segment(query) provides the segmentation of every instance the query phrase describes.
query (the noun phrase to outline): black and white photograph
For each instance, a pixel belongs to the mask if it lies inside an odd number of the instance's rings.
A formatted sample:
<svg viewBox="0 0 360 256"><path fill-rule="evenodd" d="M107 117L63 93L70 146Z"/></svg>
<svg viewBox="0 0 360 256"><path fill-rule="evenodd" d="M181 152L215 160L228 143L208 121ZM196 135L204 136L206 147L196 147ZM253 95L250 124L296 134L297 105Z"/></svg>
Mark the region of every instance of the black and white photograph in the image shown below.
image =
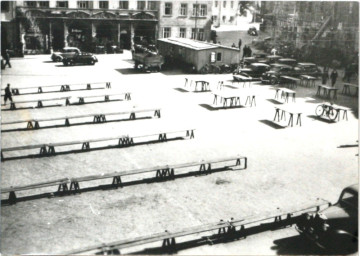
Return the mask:
<svg viewBox="0 0 360 256"><path fill-rule="evenodd" d="M4 255L318 255L358 255L359 110L359 1L253 1L231 0L93 0L1 1L1 164L0 253Z"/></svg>

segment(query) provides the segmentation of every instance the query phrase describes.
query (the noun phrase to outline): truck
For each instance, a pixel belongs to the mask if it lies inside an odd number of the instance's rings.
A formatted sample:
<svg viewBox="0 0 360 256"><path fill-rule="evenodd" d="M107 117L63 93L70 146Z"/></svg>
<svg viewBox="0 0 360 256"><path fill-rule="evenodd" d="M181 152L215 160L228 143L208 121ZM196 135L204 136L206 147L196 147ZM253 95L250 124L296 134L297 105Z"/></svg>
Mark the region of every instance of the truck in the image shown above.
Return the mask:
<svg viewBox="0 0 360 256"><path fill-rule="evenodd" d="M161 70L161 66L164 64L164 60L162 56L158 54L148 53L144 52L146 53L134 53L133 55L133 59L135 63L135 69L140 69L144 71L159 71Z"/></svg>

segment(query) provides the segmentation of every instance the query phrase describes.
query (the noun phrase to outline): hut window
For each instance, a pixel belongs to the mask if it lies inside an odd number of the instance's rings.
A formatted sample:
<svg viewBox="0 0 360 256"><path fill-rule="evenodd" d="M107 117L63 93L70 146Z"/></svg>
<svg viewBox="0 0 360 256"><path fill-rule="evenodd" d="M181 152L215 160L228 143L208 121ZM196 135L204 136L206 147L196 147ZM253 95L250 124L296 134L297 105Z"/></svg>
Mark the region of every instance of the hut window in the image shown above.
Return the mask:
<svg viewBox="0 0 360 256"><path fill-rule="evenodd" d="M99 1L99 8L104 9L108 9L109 7L109 1Z"/></svg>
<svg viewBox="0 0 360 256"><path fill-rule="evenodd" d="M224 1L223 4L223 8L226 8L226 1Z"/></svg>
<svg viewBox="0 0 360 256"><path fill-rule="evenodd" d="M216 61L217 60L218 61L222 61L222 53L218 52L217 55Z"/></svg>
<svg viewBox="0 0 360 256"><path fill-rule="evenodd" d="M187 4L181 4L180 13L181 16L186 16L187 14Z"/></svg>
<svg viewBox="0 0 360 256"><path fill-rule="evenodd" d="M198 40L204 40L204 29L199 29L198 36Z"/></svg>
<svg viewBox="0 0 360 256"><path fill-rule="evenodd" d="M39 6L42 7L49 7L49 1L39 1Z"/></svg>
<svg viewBox="0 0 360 256"><path fill-rule="evenodd" d="M57 1L56 5L57 3L57 7L62 8L68 8L68 1Z"/></svg>
<svg viewBox="0 0 360 256"><path fill-rule="evenodd" d="M215 52L211 52L210 58L210 62L213 63L217 60L215 59L216 57L216 53Z"/></svg>
<svg viewBox="0 0 360 256"><path fill-rule="evenodd" d="M200 16L203 17L207 16L207 5L203 4L201 5L200 6Z"/></svg>
<svg viewBox="0 0 360 256"><path fill-rule="evenodd" d="M196 29L194 28L192 28L191 35L191 39L195 39Z"/></svg>
<svg viewBox="0 0 360 256"><path fill-rule="evenodd" d="M128 9L129 7L129 1L128 1L123 0L119 1L119 9Z"/></svg>

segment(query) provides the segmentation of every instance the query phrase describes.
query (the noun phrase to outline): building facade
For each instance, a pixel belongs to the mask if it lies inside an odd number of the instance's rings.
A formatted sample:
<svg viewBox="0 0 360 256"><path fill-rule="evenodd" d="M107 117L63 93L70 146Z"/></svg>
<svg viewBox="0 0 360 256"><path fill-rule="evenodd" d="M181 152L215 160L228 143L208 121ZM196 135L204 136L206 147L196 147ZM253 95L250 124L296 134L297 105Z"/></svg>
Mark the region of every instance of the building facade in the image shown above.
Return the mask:
<svg viewBox="0 0 360 256"><path fill-rule="evenodd" d="M267 31L272 33L272 37L276 40L290 42L297 48L308 52L309 55L325 55L320 57L325 57L330 55L342 61L348 62L359 50L359 3L354 1L299 1L295 2L287 1L279 1L277 2L262 2L261 11L261 15L264 17Z"/></svg>
<svg viewBox="0 0 360 256"><path fill-rule="evenodd" d="M158 15L159 1L138 1L132 0L128 1L124 0L118 1L113 0L107 1L93 0L95 1L60 1L52 0L48 1L2 1L2 6L4 2L10 7L2 12L2 24L5 23L15 24L15 29L12 25L4 29L8 38L5 47L22 47L23 53L44 53L59 49L63 47L70 46L78 47L85 51L96 51L96 47L111 45L116 45L122 48L130 49L134 42L138 37L145 37L151 40L156 40L158 20ZM18 38L10 38L9 34L15 32Z"/></svg>
<svg viewBox="0 0 360 256"><path fill-rule="evenodd" d="M74 0L64 1L51 0L49 1L1 1L2 43L2 49L9 49L26 54L48 53L68 46L77 47L84 51L98 52L102 49L106 49L114 45L124 49L132 49L135 42L143 42L154 43L159 38L174 36L204 40L210 40L212 1L190 0L180 1L152 0L108 0L78 1Z"/></svg>
<svg viewBox="0 0 360 256"><path fill-rule="evenodd" d="M173 1L164 1L160 1L159 18L159 38L177 37L182 38L187 38L205 41L209 41L210 39L211 26L212 8L212 1L195 0Z"/></svg>
<svg viewBox="0 0 360 256"><path fill-rule="evenodd" d="M212 19L215 26L226 25L236 25L237 17L240 13L240 1L236 0L213 0L213 14Z"/></svg>

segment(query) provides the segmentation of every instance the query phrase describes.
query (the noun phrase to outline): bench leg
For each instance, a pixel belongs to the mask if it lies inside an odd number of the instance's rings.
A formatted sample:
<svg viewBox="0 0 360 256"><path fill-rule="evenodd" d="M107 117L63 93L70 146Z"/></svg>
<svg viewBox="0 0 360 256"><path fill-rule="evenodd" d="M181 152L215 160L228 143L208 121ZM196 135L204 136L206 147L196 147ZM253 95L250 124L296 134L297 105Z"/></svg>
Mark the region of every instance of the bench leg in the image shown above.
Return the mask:
<svg viewBox="0 0 360 256"><path fill-rule="evenodd" d="M121 187L122 187L122 183L121 176L115 176L114 178L113 176L112 186L113 186L117 188L120 186Z"/></svg>
<svg viewBox="0 0 360 256"><path fill-rule="evenodd" d="M316 95L320 96L321 88L319 85L317 89Z"/></svg>
<svg viewBox="0 0 360 256"><path fill-rule="evenodd" d="M55 155L55 150L54 146L49 146L48 153L50 155Z"/></svg>
<svg viewBox="0 0 360 256"><path fill-rule="evenodd" d="M38 87L38 93L42 93L43 91L42 92L42 87Z"/></svg>
<svg viewBox="0 0 360 256"><path fill-rule="evenodd" d="M131 100L131 94L130 93L126 93L125 96L125 100Z"/></svg>
<svg viewBox="0 0 360 256"><path fill-rule="evenodd" d="M189 137L190 135L190 139L193 139L194 137L194 131L192 130L187 130L186 133L186 137Z"/></svg>
<svg viewBox="0 0 360 256"><path fill-rule="evenodd" d="M76 181L72 181L70 185L70 189L68 190L72 191L72 189L75 193L76 192L81 189L80 188L80 187L78 182Z"/></svg>
<svg viewBox="0 0 360 256"><path fill-rule="evenodd" d="M132 113L131 113L129 118L130 120L134 120L136 117L134 112Z"/></svg>
<svg viewBox="0 0 360 256"><path fill-rule="evenodd" d="M70 105L70 102L68 98L67 97L65 104L66 106Z"/></svg>
<svg viewBox="0 0 360 256"><path fill-rule="evenodd" d="M44 107L43 106L42 101L38 101L37 107L40 108Z"/></svg>
<svg viewBox="0 0 360 256"><path fill-rule="evenodd" d="M106 88L109 89L111 88L111 82L106 82Z"/></svg>
<svg viewBox="0 0 360 256"><path fill-rule="evenodd" d="M11 204L16 204L17 199L16 195L14 191L10 191L9 196L8 203Z"/></svg>
<svg viewBox="0 0 360 256"><path fill-rule="evenodd" d="M285 122L286 121L286 117L285 112L284 110L281 110L281 115L280 120L283 120L283 118Z"/></svg>
<svg viewBox="0 0 360 256"><path fill-rule="evenodd" d="M40 155L47 155L47 151L46 146L44 146L40 148Z"/></svg>
<svg viewBox="0 0 360 256"><path fill-rule="evenodd" d="M90 149L90 145L89 142L84 142L82 146L82 150L89 150Z"/></svg>
<svg viewBox="0 0 360 256"><path fill-rule="evenodd" d="M31 121L28 121L27 125L27 129L33 129L33 125Z"/></svg>
<svg viewBox="0 0 360 256"><path fill-rule="evenodd" d="M84 104L84 99L85 98L81 97L79 99L79 104Z"/></svg>
<svg viewBox="0 0 360 256"><path fill-rule="evenodd" d="M10 105L10 109L12 110L16 109L16 106L14 102L11 102Z"/></svg>
<svg viewBox="0 0 360 256"><path fill-rule="evenodd" d="M105 102L110 101L109 96L107 95L105 95L105 99L104 100Z"/></svg>
<svg viewBox="0 0 360 256"><path fill-rule="evenodd" d="M298 125L298 123L300 127L301 125L301 113L299 113L297 117L297 120L296 125Z"/></svg>
<svg viewBox="0 0 360 256"><path fill-rule="evenodd" d="M155 110L154 116L157 116L159 119L161 117L160 110Z"/></svg>
<svg viewBox="0 0 360 256"><path fill-rule="evenodd" d="M343 116L343 121L346 117L346 120L348 120L347 114L347 110L345 109L346 110L342 110L344 111Z"/></svg>
<svg viewBox="0 0 360 256"><path fill-rule="evenodd" d="M292 125L290 126L293 127L293 113L290 113L290 116L288 126Z"/></svg>
<svg viewBox="0 0 360 256"><path fill-rule="evenodd" d="M280 112L279 114L279 109L276 108L275 110L275 114L273 122L274 121L276 120L276 117L278 117L278 123L280 120L279 121Z"/></svg>
<svg viewBox="0 0 360 256"><path fill-rule="evenodd" d="M65 126L70 126L70 123L68 118L66 118L65 121Z"/></svg>
<svg viewBox="0 0 360 256"><path fill-rule="evenodd" d="M255 96L252 96L251 107L252 107L253 102L256 107L256 102L255 97L257 96L253 95Z"/></svg>
<svg viewBox="0 0 360 256"><path fill-rule="evenodd" d="M58 192L65 192L69 190L67 184L68 183L61 183L63 184L59 184L58 188Z"/></svg>
<svg viewBox="0 0 360 256"><path fill-rule="evenodd" d="M35 129L39 129L40 127L40 126L38 121L35 121Z"/></svg>
<svg viewBox="0 0 360 256"><path fill-rule="evenodd" d="M70 85L65 85L65 90L67 91L71 91Z"/></svg>
<svg viewBox="0 0 360 256"><path fill-rule="evenodd" d="M106 116L104 115L100 115L100 121L102 122L106 122Z"/></svg>
<svg viewBox="0 0 360 256"><path fill-rule="evenodd" d="M158 140L161 141L166 141L167 139L166 133L162 133L164 134L159 134Z"/></svg>
<svg viewBox="0 0 360 256"><path fill-rule="evenodd" d="M213 104L217 105L217 95L214 95L214 99Z"/></svg>
<svg viewBox="0 0 360 256"><path fill-rule="evenodd" d="M60 93L61 92L65 91L65 88L63 84L60 89Z"/></svg>
<svg viewBox="0 0 360 256"><path fill-rule="evenodd" d="M87 84L87 90L91 90L91 85L89 84Z"/></svg>

